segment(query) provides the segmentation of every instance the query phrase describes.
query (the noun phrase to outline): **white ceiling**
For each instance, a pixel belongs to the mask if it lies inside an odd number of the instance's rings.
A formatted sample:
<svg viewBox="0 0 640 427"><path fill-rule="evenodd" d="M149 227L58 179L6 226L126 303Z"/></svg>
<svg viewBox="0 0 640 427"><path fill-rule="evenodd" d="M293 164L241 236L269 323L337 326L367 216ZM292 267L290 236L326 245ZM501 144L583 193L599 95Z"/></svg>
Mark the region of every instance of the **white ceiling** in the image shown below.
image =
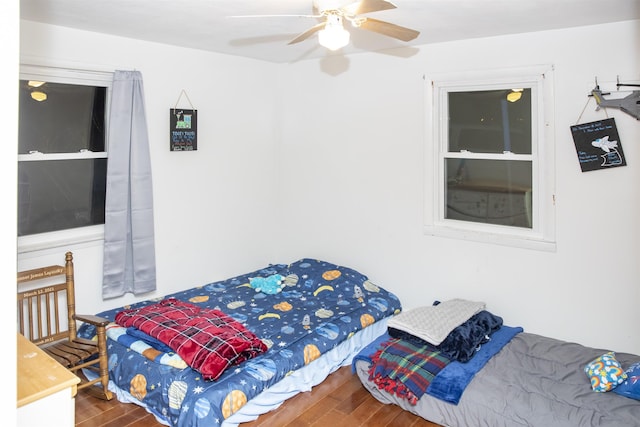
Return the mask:
<svg viewBox="0 0 640 427"><path fill-rule="evenodd" d="M640 0L392 0L398 8L372 13L367 16L420 31L420 36L408 43L362 29L348 28L352 34L350 45L337 52L331 52L318 45L316 36L294 45L287 44L292 38L320 22L314 18L285 16L277 17L230 18L239 15L312 15L312 0L21 0L20 5L22 19L102 33L246 57L279 63L292 62L329 55L376 51L406 46L411 48L392 51L397 55L411 55L416 46L470 38L475 38L640 19ZM351 1L340 0L343 4Z"/></svg>

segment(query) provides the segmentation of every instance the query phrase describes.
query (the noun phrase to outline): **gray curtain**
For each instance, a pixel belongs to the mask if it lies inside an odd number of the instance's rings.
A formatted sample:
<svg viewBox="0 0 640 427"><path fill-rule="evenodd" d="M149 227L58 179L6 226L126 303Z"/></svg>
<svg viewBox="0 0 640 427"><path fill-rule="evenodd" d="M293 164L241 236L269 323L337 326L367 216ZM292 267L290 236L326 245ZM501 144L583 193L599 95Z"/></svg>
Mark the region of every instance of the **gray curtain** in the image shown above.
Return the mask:
<svg viewBox="0 0 640 427"><path fill-rule="evenodd" d="M152 180L142 76L139 71L115 71L113 80L108 133L108 160L105 220L104 254L102 295L104 299L121 296L127 293L140 294L156 290L156 274L153 210Z"/></svg>

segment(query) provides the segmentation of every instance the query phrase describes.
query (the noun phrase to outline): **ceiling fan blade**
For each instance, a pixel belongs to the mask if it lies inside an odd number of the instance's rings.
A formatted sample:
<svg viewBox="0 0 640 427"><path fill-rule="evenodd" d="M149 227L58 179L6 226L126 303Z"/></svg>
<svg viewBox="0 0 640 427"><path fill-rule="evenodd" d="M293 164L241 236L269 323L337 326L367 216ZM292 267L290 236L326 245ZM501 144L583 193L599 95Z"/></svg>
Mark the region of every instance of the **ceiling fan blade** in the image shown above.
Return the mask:
<svg viewBox="0 0 640 427"><path fill-rule="evenodd" d="M362 18L365 19L358 24L360 28L379 33L391 37L404 41L409 41L414 39L421 33L418 31L390 23L370 18Z"/></svg>
<svg viewBox="0 0 640 427"><path fill-rule="evenodd" d="M343 11L350 15L357 15L380 11L384 10L395 9L396 5L388 1L382 0L362 0L347 5L342 8Z"/></svg>
<svg viewBox="0 0 640 427"><path fill-rule="evenodd" d="M287 14L281 15L270 15L266 14L268 15L236 15L226 16L226 18L263 18L284 17L292 17L313 18L320 18L323 16L321 15L299 15L295 14L285 15Z"/></svg>
<svg viewBox="0 0 640 427"><path fill-rule="evenodd" d="M325 27L326 23L327 22L323 22L321 23L316 25L312 27L304 32L300 34L288 43L289 45L293 44L298 43L305 40L317 32L321 30Z"/></svg>

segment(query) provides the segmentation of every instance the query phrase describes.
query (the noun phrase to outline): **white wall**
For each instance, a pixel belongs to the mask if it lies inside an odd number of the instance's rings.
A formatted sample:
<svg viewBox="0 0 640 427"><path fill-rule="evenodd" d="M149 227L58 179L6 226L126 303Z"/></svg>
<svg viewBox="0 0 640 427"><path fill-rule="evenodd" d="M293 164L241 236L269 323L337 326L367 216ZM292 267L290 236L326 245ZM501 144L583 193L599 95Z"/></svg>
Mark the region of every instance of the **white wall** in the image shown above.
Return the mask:
<svg viewBox="0 0 640 427"><path fill-rule="evenodd" d="M277 67L263 62L74 30L22 21L20 54L22 61L54 66L111 71L118 69L138 70L143 74L153 177L158 291L143 298L160 296L185 288L206 284L214 278L223 278L262 267L275 260L274 247L275 202L277 111L273 107L278 91L275 84ZM102 302L101 292L102 248L100 242L19 255L18 267L22 269L50 262L61 263L66 250L74 251L78 311L92 313L138 300L132 294ZM170 152L169 147L169 111L174 108L183 88L198 112L198 150L193 152ZM189 103L184 94L177 107L190 108Z"/></svg>
<svg viewBox="0 0 640 427"><path fill-rule="evenodd" d="M608 114L615 117L628 166L604 171L581 172L570 130L584 107L596 76L602 87L617 80L640 82L640 21L423 46L408 59L381 54L364 54L321 64L309 61L288 66L283 116L282 150L292 179L281 178L281 190L287 203L283 220L290 239L284 258L302 254L352 266L368 274L376 283L397 292L406 309L454 297L486 301L488 309L503 317L506 324L523 326L525 330L595 346L640 353L640 309L640 267L639 258L640 168L640 121L615 109ZM556 252L545 252L423 235L423 175L431 170L423 161L430 142L423 127L425 107L423 74L533 66L550 63L555 67ZM596 112L593 99L581 119L582 123L606 118L604 111Z"/></svg>
<svg viewBox="0 0 640 427"><path fill-rule="evenodd" d="M636 21L592 27L423 46L417 49L278 65L23 22L21 54L56 61L141 70L144 76L153 165L159 290L152 297L259 268L271 262L289 262L304 257L316 257L361 270L378 284L398 294L406 308L454 297L482 300L509 325L522 325L526 330L599 347L640 354L640 337L633 327L640 324L640 272L637 215L640 210L640 196L633 185L639 181L639 122L613 109L628 166L605 171L581 173L569 129L581 113L596 75L601 83L617 78L640 81L640 23ZM425 173L424 74L532 65L553 64L555 68L555 120L557 252L543 252L423 235L423 177ZM169 153L167 110L174 104L182 88L186 90L200 115L197 153ZM92 312L119 306L136 299L131 296L105 301L100 300L101 247L76 248L80 306ZM581 121L604 119L604 112L595 112L593 100ZM37 264L41 254L25 254L19 260L19 267Z"/></svg>

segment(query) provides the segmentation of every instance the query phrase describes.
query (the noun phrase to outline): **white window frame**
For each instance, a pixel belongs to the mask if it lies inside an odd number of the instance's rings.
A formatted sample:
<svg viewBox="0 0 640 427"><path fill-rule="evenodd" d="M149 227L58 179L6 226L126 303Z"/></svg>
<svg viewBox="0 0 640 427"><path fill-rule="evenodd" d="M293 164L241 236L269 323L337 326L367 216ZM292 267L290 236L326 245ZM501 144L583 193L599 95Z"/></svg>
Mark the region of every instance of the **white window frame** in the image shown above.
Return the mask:
<svg viewBox="0 0 640 427"><path fill-rule="evenodd" d="M58 153L50 154L45 153L23 154L18 155L18 161L32 161L45 159L49 160L107 158L108 154L108 113L110 105L113 72L82 70L53 66L20 64L20 80L33 80L80 85L101 86L107 87L105 111L105 152ZM71 245L99 243L104 239L104 225L89 226L24 236L19 236L17 240L18 254L44 250L59 247L67 247Z"/></svg>
<svg viewBox="0 0 640 427"><path fill-rule="evenodd" d="M520 68L466 72L442 73L425 76L425 142L425 189L424 234L548 251L556 251L555 230L555 157L553 121L554 114L553 91L553 67L548 65ZM531 88L532 100L532 155L507 153L500 155L505 159L532 159L532 228L496 225L445 218L445 177L444 160L456 156L448 152L448 112L446 108L448 91L463 91L505 89L511 88ZM465 154L466 158L490 159L497 155Z"/></svg>

